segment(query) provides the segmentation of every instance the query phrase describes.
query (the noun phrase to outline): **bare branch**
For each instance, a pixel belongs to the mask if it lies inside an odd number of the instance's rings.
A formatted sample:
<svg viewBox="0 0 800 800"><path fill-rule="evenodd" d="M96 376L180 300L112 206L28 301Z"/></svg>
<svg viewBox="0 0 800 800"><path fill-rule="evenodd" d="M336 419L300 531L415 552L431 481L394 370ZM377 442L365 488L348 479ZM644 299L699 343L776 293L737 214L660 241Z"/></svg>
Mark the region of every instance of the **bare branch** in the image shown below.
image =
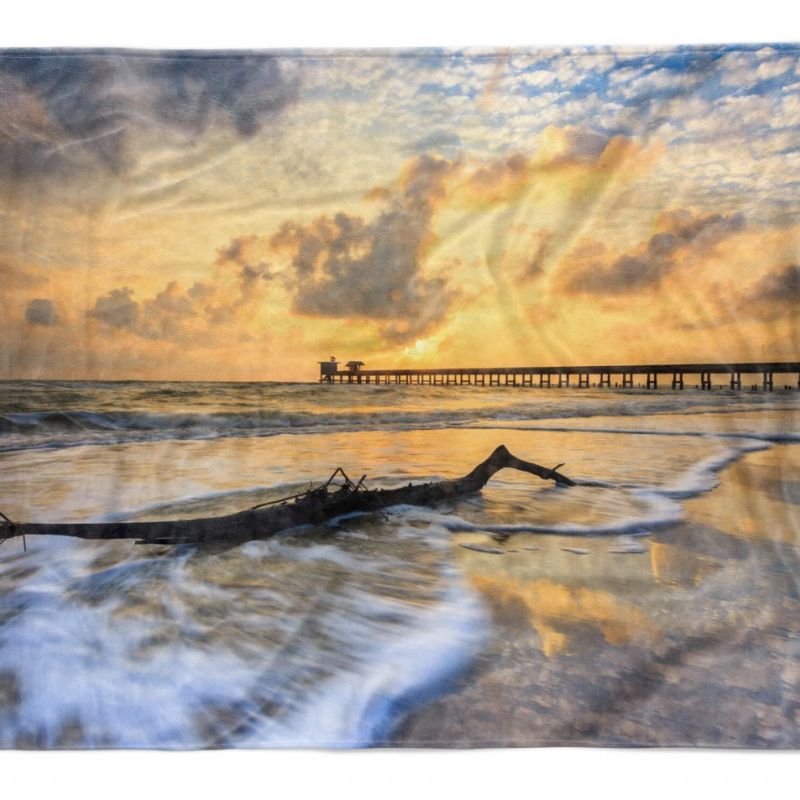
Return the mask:
<svg viewBox="0 0 800 800"><path fill-rule="evenodd" d="M5 517L0 532L7 538L30 535L59 535L98 540L113 539L137 539L140 543L159 544L198 543L219 540L236 542L268 537L287 529L301 525L323 523L341 515L360 511L371 512L396 505L430 505L463 495L480 491L498 470L509 468L529 473L562 486L573 486L574 482L556 470L561 466L551 469L517 458L501 444L487 459L461 478L384 490L369 490L364 488L365 476L355 485L339 467L327 482L306 492L229 515L216 517L141 522L77 523L13 523ZM331 482L340 473L347 482L339 487Z"/></svg>

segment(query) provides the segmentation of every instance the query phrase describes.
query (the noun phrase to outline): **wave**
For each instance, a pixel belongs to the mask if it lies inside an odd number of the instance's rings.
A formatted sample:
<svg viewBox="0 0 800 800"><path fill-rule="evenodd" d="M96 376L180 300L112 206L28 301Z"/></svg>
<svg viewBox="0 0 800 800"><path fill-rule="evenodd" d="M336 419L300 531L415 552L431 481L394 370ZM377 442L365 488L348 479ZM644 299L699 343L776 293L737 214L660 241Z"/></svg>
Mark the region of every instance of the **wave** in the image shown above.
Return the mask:
<svg viewBox="0 0 800 800"><path fill-rule="evenodd" d="M468 667L486 637L486 611L442 552L428 546L427 534L400 524L400 531L414 540L395 553L366 553L340 543L286 539L250 542L219 556L187 546L166 557L144 555L102 544L106 564L98 568L96 551L69 540L43 537L18 559L31 573L17 580L0 565L0 583L13 580L13 587L0 598L0 610L12 610L0 646L0 667L19 693L12 726L0 718L0 746L72 747L165 748L296 746L361 747L383 743L405 710L442 690L448 681ZM320 586L325 587L325 603L314 602Z"/></svg>
<svg viewBox="0 0 800 800"><path fill-rule="evenodd" d="M542 425L512 425L508 424L494 425L484 425L476 424L468 426L472 429L501 430L539 431L569 433L581 433L669 437L692 437L714 439L749 439L770 444L783 444L800 443L800 433L792 431L778 431L760 432L748 430L715 430L677 429L645 428L546 424ZM691 411L693 417L699 412L693 411Z"/></svg>
<svg viewBox="0 0 800 800"><path fill-rule="evenodd" d="M478 395L419 391L417 399L408 391L392 391L377 405L337 405L338 401L357 402L363 399L355 396L320 399L319 388L275 387L258 400L247 393L227 397L224 410L210 404L214 396L206 395L206 404L202 409L176 410L181 404L182 390L159 388L148 391L174 399L167 410L122 410L136 404L128 397L117 397L116 409L47 409L0 412L0 451L175 439L179 440L381 429L397 430L487 426L493 423L522 426L541 421L609 417L628 418L682 414L726 414L751 411L776 411L797 408L793 398L784 401L727 396L710 399L700 395L662 396L636 394L580 394L563 391L523 398ZM603 432L650 433L654 431L604 427ZM549 430L577 430L573 425L558 428L548 423ZM800 434L784 433L785 441L794 441Z"/></svg>
<svg viewBox="0 0 800 800"><path fill-rule="evenodd" d="M376 642L368 647L358 669L340 673L307 696L301 708L280 724L265 720L236 745L247 747L321 747L356 748L388 744L391 731L411 709L439 695L469 667L487 636L487 613L477 596L469 590L453 566L442 566L441 575L445 582L445 589L436 603L427 609L398 611L398 604L371 594L356 592L359 604L369 605L372 614L386 613L402 621L405 630L398 636L369 636Z"/></svg>
<svg viewBox="0 0 800 800"><path fill-rule="evenodd" d="M398 506L393 509L408 518L433 523L452 533L539 534L563 536L643 536L675 525L685 518L685 508L683 502L711 491L717 487L720 473L726 468L750 453L771 449L772 443L765 441L756 442L745 438L734 443L730 442L718 452L692 463L672 477L664 479L653 485L609 480L577 479L576 484L565 497L575 498L575 492L590 492L586 499L596 511L596 519L591 522L567 521L549 524L534 519L507 523L497 523L466 519L456 512L442 512L411 506Z"/></svg>
<svg viewBox="0 0 800 800"><path fill-rule="evenodd" d="M400 504L391 509L393 516L406 522L415 521L437 525L450 532L530 533L569 536L612 536L645 534L674 525L685 517L683 501L711 491L718 485L720 472L748 454L769 449L776 443L763 436L757 438L725 434L712 436L719 447L673 472L664 470L652 484L628 480L601 479L593 476L576 477L576 487L566 495L558 489L550 500L559 504L561 496L583 503L583 508L591 509L591 521L566 521L550 524L532 519L499 524L480 519L465 519L459 514ZM305 487L305 483L280 482L266 486L254 486L186 495L96 517L91 521L103 522L150 518L181 517L227 513L288 494ZM357 512L334 519L329 524L339 524L364 514ZM393 481L377 476L372 480L375 485L392 486ZM705 432L692 435L705 438ZM328 553L328 548L322 548L319 553ZM275 539L274 548L282 546ZM622 429L619 433L631 433Z"/></svg>

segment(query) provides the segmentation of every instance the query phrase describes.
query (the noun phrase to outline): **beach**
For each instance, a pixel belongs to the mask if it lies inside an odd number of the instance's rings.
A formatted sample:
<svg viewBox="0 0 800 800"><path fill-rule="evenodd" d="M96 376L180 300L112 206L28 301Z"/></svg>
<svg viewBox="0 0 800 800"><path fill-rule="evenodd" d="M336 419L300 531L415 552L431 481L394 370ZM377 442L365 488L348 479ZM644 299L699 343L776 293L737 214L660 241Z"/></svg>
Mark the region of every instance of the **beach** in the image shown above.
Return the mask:
<svg viewBox="0 0 800 800"><path fill-rule="evenodd" d="M463 475L501 443L521 457L561 469L579 485L565 489L509 469L497 474L482 492L436 508L400 507L242 544L169 547L42 537L6 541L0 550L0 745L5 747L514 746L555 744L797 747L800 700L797 480L800 404L796 392L484 388L259 384L8 382L0 411L0 509L13 519L42 522L211 516L245 508L322 483L339 466L376 488Z"/></svg>

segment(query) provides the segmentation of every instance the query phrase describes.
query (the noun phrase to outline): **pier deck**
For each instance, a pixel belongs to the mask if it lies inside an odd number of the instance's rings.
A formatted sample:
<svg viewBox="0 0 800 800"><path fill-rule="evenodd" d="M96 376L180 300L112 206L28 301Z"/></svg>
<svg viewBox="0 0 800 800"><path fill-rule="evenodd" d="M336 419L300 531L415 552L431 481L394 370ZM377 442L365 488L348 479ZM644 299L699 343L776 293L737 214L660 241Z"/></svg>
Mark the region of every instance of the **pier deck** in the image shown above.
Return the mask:
<svg viewBox="0 0 800 800"><path fill-rule="evenodd" d="M784 376L789 379L783 383L783 389L800 389L800 361L787 362L768 362L614 365L530 367L440 368L416 369L355 369L321 373L320 383L435 385L452 386L512 386L544 388L573 386L577 388L604 387L658 389L660 378L674 390L684 389L688 376L697 376L696 389L709 390L715 387L713 379L723 377L722 387L740 391L743 387L743 376L757 375L760 380L748 387L752 390L772 391L776 384L775 376Z"/></svg>

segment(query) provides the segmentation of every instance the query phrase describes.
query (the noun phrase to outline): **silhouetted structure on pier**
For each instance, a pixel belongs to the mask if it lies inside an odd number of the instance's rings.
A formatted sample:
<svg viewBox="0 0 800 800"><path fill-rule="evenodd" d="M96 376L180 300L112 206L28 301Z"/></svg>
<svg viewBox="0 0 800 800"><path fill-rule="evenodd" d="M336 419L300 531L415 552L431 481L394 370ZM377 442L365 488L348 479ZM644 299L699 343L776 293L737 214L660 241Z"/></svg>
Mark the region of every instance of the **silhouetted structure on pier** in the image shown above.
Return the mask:
<svg viewBox="0 0 800 800"><path fill-rule="evenodd" d="M574 386L578 388L602 387L632 388L636 385L649 389L659 389L659 379L664 377L675 391L685 387L686 376L698 376L697 387L703 390L712 390L714 376L723 376L723 386L735 390L742 390L742 375L759 375L761 388L765 391L773 391L775 375L791 376L792 384L784 384L784 388L800 388L800 362L768 362L672 364L612 365L542 367L445 368L368 370L363 368L363 362L348 362L348 369L340 371L335 360L320 363L320 383L348 383L426 385L515 386L545 388ZM758 389L758 383L750 388Z"/></svg>

